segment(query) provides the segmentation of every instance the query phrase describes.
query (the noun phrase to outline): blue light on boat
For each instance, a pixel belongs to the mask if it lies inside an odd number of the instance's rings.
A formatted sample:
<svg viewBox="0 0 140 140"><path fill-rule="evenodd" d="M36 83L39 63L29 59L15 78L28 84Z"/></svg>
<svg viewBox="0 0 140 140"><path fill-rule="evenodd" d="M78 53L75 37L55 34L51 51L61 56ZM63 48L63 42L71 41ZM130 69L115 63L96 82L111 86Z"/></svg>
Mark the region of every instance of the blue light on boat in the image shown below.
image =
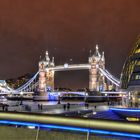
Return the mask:
<svg viewBox="0 0 140 140"><path fill-rule="evenodd" d="M121 111L130 112L134 112L137 113L135 112L140 113L140 110L138 109L134 109L122 108L110 108L110 110L115 111Z"/></svg>

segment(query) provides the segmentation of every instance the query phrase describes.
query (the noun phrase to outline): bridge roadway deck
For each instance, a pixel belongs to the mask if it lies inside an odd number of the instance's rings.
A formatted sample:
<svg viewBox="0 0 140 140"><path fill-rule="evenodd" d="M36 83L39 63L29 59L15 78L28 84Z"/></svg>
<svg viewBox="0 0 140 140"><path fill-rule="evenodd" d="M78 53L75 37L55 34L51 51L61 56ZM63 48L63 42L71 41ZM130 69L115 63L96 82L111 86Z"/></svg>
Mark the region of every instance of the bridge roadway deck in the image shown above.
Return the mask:
<svg viewBox="0 0 140 140"><path fill-rule="evenodd" d="M91 67L91 65L89 64L77 64L71 65L66 64L58 66L57 66L50 68L46 68L46 70L51 70L58 71L62 71L75 70L79 70L90 69Z"/></svg>

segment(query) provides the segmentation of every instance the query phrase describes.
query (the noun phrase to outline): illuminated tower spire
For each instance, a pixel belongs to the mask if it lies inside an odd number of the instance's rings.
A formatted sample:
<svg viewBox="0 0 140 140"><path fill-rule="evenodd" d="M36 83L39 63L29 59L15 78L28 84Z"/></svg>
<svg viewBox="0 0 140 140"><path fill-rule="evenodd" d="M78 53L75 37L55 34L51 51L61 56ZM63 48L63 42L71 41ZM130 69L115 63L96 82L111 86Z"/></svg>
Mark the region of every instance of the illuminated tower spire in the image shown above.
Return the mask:
<svg viewBox="0 0 140 140"><path fill-rule="evenodd" d="M91 54L92 52L90 48L89 55L91 58Z"/></svg>
<svg viewBox="0 0 140 140"><path fill-rule="evenodd" d="M52 57L52 63L54 63L54 57Z"/></svg>
<svg viewBox="0 0 140 140"><path fill-rule="evenodd" d="M54 57L52 57L51 66L52 67L54 67L55 63L54 62Z"/></svg>
<svg viewBox="0 0 140 140"><path fill-rule="evenodd" d="M105 61L105 56L103 51L102 54L102 61Z"/></svg>
<svg viewBox="0 0 140 140"><path fill-rule="evenodd" d="M101 53L100 55L98 44L96 44L96 48L95 53L94 52L95 57L101 57Z"/></svg>
<svg viewBox="0 0 140 140"><path fill-rule="evenodd" d="M48 52L49 51L46 51L46 55L45 58L47 63L49 64L50 60L50 58Z"/></svg>

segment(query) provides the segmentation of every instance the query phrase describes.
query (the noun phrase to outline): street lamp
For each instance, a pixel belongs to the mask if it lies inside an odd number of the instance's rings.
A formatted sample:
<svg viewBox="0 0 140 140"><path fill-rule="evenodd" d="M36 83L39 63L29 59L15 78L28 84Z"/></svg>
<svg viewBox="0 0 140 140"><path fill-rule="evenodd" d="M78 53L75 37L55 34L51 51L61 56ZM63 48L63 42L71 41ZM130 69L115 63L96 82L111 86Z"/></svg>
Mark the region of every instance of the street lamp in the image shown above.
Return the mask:
<svg viewBox="0 0 140 140"><path fill-rule="evenodd" d="M21 100L20 105L24 104L23 103L23 92L20 92L20 98Z"/></svg>
<svg viewBox="0 0 140 140"><path fill-rule="evenodd" d="M60 93L58 93L58 103L56 104L61 104L60 101L61 100L60 97Z"/></svg>

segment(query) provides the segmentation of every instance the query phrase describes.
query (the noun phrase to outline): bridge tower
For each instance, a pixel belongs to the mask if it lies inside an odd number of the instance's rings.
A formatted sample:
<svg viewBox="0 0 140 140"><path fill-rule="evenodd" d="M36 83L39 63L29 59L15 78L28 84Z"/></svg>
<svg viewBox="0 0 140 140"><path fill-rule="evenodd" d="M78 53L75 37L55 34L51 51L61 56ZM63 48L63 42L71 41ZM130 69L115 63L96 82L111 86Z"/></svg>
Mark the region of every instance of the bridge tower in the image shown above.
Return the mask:
<svg viewBox="0 0 140 140"><path fill-rule="evenodd" d="M54 57L53 57L51 62L49 55L47 50L45 56L45 59L40 61L39 64L39 91L40 93L44 93L48 91L49 89L50 91L54 90L54 72L53 70L49 70L49 68L54 67Z"/></svg>
<svg viewBox="0 0 140 140"><path fill-rule="evenodd" d="M91 69L89 71L89 90L92 91L101 91L105 90L106 86L104 74L103 76L98 69L98 67L103 68L101 69L105 69L105 60L104 51L101 56L101 54L100 54L98 45L96 45L96 49L94 54L93 55L89 57L89 64L91 65Z"/></svg>

